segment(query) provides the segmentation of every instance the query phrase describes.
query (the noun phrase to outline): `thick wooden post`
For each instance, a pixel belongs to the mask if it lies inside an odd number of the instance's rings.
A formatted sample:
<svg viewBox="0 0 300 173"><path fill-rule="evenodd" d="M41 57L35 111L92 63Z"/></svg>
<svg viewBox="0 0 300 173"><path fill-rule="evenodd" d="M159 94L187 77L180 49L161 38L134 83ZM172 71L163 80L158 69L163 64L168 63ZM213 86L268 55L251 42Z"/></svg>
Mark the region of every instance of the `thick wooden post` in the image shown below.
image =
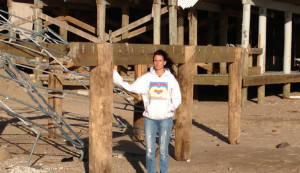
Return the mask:
<svg viewBox="0 0 300 173"><path fill-rule="evenodd" d="M35 13L41 13L42 11L43 2L40 0L34 0L34 9ZM39 33L40 32L41 32L43 28L42 27L42 19L39 18L34 21L35 25L34 26L34 31ZM42 71L40 71L42 67L39 67L38 70L34 70L34 74L35 80L37 84L42 85L42 81L38 79L38 76L42 74ZM39 36L38 35L35 39L35 41L40 42L42 41L42 38ZM42 58L40 57L35 57L35 60L39 62L42 62Z"/></svg>
<svg viewBox="0 0 300 173"><path fill-rule="evenodd" d="M122 27L124 27L129 24L129 7L127 3L123 6L122 7ZM121 35L122 39L122 42L128 42L128 40L129 32L127 31L125 32Z"/></svg>
<svg viewBox="0 0 300 173"><path fill-rule="evenodd" d="M189 45L197 45L197 35L198 29L197 31L198 26L197 11L197 9L195 8L190 8L188 12L189 26ZM198 92L199 88L196 84L195 86L191 87L194 88L194 98L198 99L199 91ZM198 64L194 64L193 68L195 69L195 74L197 74L197 72Z"/></svg>
<svg viewBox="0 0 300 173"><path fill-rule="evenodd" d="M62 115L62 98L56 97L62 95L62 93L57 91L51 90L50 90L47 92L51 95L49 96L48 97L48 103L55 111L58 115ZM51 74L49 74L48 85L51 88L60 89L58 90L63 90L62 80L63 80L61 76L57 75ZM58 133L58 134L60 133L59 129L55 126L54 125L51 120L48 120L48 128ZM51 65L56 66L60 66L58 62L56 60L52 59L51 59L49 63ZM52 73L61 74L64 73L60 70L50 69L50 72ZM49 132L48 135L49 138L53 138L58 139L59 137L54 134Z"/></svg>
<svg viewBox="0 0 300 173"><path fill-rule="evenodd" d="M129 6L126 2L126 5L125 3L123 7L122 5L122 27L124 27L128 25L129 23ZM118 68L118 72L119 72L121 76L127 76L128 66L129 65L119 65ZM129 32L127 31L125 32L121 35L121 40L122 38L121 42L123 43L127 43L128 42ZM125 68L122 68L123 67Z"/></svg>
<svg viewBox="0 0 300 173"><path fill-rule="evenodd" d="M207 25L207 41L208 45L214 45L215 43L215 20L214 13L212 12L208 12ZM208 63L208 66L210 66L212 70L213 71L207 71L207 74L211 74L215 72L214 65L213 63Z"/></svg>
<svg viewBox="0 0 300 173"><path fill-rule="evenodd" d="M261 48L262 48L262 54L258 56L258 66L260 66L261 70L261 74L264 74L265 72L266 53L266 37L267 19L267 9L263 7L262 6L259 10L259 30L258 43L258 47ZM258 104L262 104L264 103L265 93L265 85L261 85L263 86L258 86L258 95L257 100L258 98Z"/></svg>
<svg viewBox="0 0 300 173"><path fill-rule="evenodd" d="M185 64L181 64L178 69L179 74L178 75L178 81L180 86L182 97L182 102L176 112L175 135L176 136L175 141L175 159L179 161L189 161L191 158L191 138L192 122L193 96L194 76L195 74L193 70L194 62L195 50L195 46L185 46Z"/></svg>
<svg viewBox="0 0 300 173"><path fill-rule="evenodd" d="M104 41L105 39L105 22L106 6L106 0L96 0L97 12L97 34L101 41Z"/></svg>
<svg viewBox="0 0 300 173"><path fill-rule="evenodd" d="M7 2L8 12L12 14L14 13L12 9L12 0L7 0ZM11 39L14 38L16 38L16 33L14 31L10 30L9 33L10 36L13 37L9 39L9 41L17 41L15 39Z"/></svg>
<svg viewBox="0 0 300 173"><path fill-rule="evenodd" d="M141 109L135 107L134 110L136 111L134 112L133 125L135 127L137 127L138 128L133 130L133 131L135 135L133 137L133 141L143 141L145 138L144 134L144 130L142 130L144 127L144 119L143 114ZM147 72L147 65L143 65L139 64L134 66L135 72L135 80L140 77ZM139 95L137 99L136 97L134 100L134 103L136 106L143 107L143 101L141 95ZM127 17L122 18L122 20L128 19L128 24L129 24L129 8L127 4L127 12L128 18L127 18ZM126 22L127 21L123 21L125 22L122 22L122 26L124 23L124 27ZM125 13L122 14L125 15ZM138 111L140 112L137 112Z"/></svg>
<svg viewBox="0 0 300 173"><path fill-rule="evenodd" d="M222 12L221 14L220 12L220 17L219 22L220 20L219 27L219 45L222 46L226 46L227 42L227 37L228 33L227 35L228 25L228 16L227 12ZM220 62L220 74L227 74L227 63L225 62Z"/></svg>
<svg viewBox="0 0 300 173"><path fill-rule="evenodd" d="M89 173L108 173L112 172L112 120L113 98L112 99L113 89L112 73L113 65L113 53L112 46L109 44L104 43L104 44L97 44L98 58L98 66L92 68L90 72L90 106L89 129Z"/></svg>
<svg viewBox="0 0 300 173"><path fill-rule="evenodd" d="M177 44L180 45L184 45L184 10L178 10L177 28Z"/></svg>
<svg viewBox="0 0 300 173"><path fill-rule="evenodd" d="M48 103L55 111L58 115L62 115L63 111L62 110L62 98L56 96L62 96L62 92L55 91L51 90L48 91L48 93L53 96L49 96L48 99ZM51 88L60 89L58 90L63 90L62 80L63 80L62 76L59 76L63 74L64 73L60 70L54 69L50 69L49 77L48 82L48 86ZM48 128L58 133L59 134L60 132L58 128L54 126L51 120L48 120ZM67 40L67 30L63 28L61 28L59 29L60 33L60 36L65 40ZM52 58L49 59L49 64L55 66L60 67L60 65L57 61ZM59 137L49 132L48 135L49 138L54 138L58 139ZM66 10L68 9L62 7L63 15L65 15L67 14ZM53 73L57 74L59 75L50 74ZM61 64L64 62L60 62Z"/></svg>
<svg viewBox="0 0 300 173"><path fill-rule="evenodd" d="M244 48L242 52L242 60L243 58L242 65L242 76L248 76L249 62L249 49L250 47L246 48ZM241 104L243 108L246 104L248 96L248 87L244 87L240 86L242 87L241 94L242 92L242 97Z"/></svg>
<svg viewBox="0 0 300 173"><path fill-rule="evenodd" d="M284 29L285 27L284 42L284 65L283 70L284 68L284 74L290 74L291 72L291 60L292 42L292 12L288 11L286 12L285 13L285 22ZM290 88L291 84L289 83L285 84L284 83L283 92L283 98L289 98L290 96Z"/></svg>
<svg viewBox="0 0 300 173"><path fill-rule="evenodd" d="M228 91L229 95L228 102L228 139L230 144L238 144L240 141L240 137L241 125L240 121L241 117L241 86L242 82L241 63L242 49L240 48L236 48L235 51L235 62L230 64L229 67L229 76Z"/></svg>
<svg viewBox="0 0 300 173"><path fill-rule="evenodd" d="M134 113L133 126L138 128L133 130L133 131L135 134L133 138L133 141L137 141L139 140L143 141L145 138L143 134L144 134L144 130L142 130L144 127L144 120L143 113L141 112L136 112L137 111L142 111L142 110L138 108L134 108L135 111ZM139 76L140 77L147 72L147 65L135 65L135 78L136 80ZM139 95L137 99L136 97L134 100L134 103L136 106L143 107L143 101L141 95Z"/></svg>
<svg viewBox="0 0 300 173"><path fill-rule="evenodd" d="M160 36L161 30L161 0L153 0L153 15L154 13L153 22L153 43L156 45L160 44L160 42L161 34Z"/></svg>
<svg viewBox="0 0 300 173"><path fill-rule="evenodd" d="M169 4L168 2L169 8L169 44L172 45L177 45L177 11L175 7L176 3L175 4L175 0L169 0Z"/></svg>
<svg viewBox="0 0 300 173"><path fill-rule="evenodd" d="M243 5L243 10L242 33L241 42L242 40L241 46L242 44L242 48L247 48L249 46L250 30L250 25L251 9L251 5L248 3L244 4ZM245 106L247 100L248 94L248 87L243 87L242 90L242 106ZM246 61L246 57L243 57L245 61ZM249 73L244 73L244 75L247 75ZM247 57L247 61L248 62L248 59ZM245 65L246 63L244 62ZM249 64L247 63L247 65Z"/></svg>

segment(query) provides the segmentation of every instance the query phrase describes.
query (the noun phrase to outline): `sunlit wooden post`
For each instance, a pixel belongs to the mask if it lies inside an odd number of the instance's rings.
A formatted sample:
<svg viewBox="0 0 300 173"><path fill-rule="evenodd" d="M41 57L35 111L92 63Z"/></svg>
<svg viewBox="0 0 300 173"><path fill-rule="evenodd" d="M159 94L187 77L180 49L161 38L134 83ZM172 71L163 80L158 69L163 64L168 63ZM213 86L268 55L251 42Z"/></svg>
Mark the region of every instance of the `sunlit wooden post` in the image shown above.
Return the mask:
<svg viewBox="0 0 300 173"><path fill-rule="evenodd" d="M62 110L62 106L63 102L61 96L62 96L62 92L51 90L48 91L49 96L48 97L48 101L49 105L53 108L58 115L62 115L63 111ZM49 73L48 84L49 88L54 88L59 90L63 90L63 85L62 83L63 79L61 75L63 74L63 71L55 69L50 69L48 70L52 73ZM59 60L57 59L49 58L49 65L52 65L58 67L58 68L61 67L60 62L61 64L63 63L62 61L58 62ZM59 28L60 34L60 35L63 39L67 41L67 30L61 27ZM48 122L48 127L59 134L60 132L58 128L54 126L50 120ZM48 137L57 139L60 137L49 132L48 135ZM67 10L66 8L62 8L62 12L65 16L67 14ZM67 23L65 20L64 22L67 24Z"/></svg>
<svg viewBox="0 0 300 173"><path fill-rule="evenodd" d="M227 39L228 35L227 33L228 27L228 13L226 12L222 12L221 14L220 12L219 23L219 45L222 46L226 46L228 38ZM225 62L220 62L220 74L227 74L227 63Z"/></svg>
<svg viewBox="0 0 300 173"><path fill-rule="evenodd" d="M258 56L258 65L260 66L261 70L261 74L265 74L266 58L266 38L267 20L267 9L264 7L260 7L259 12L259 30L258 43L258 47L263 49L261 50L263 50L261 55ZM260 85L262 86L258 86L258 104L263 104L265 96L265 85Z"/></svg>
<svg viewBox="0 0 300 173"><path fill-rule="evenodd" d="M283 70L284 74L290 74L291 72L291 60L292 42L292 12L288 11L286 12L285 13L285 18L284 33L284 59ZM283 98L289 98L290 96L290 90L291 84L289 83L285 83L283 89Z"/></svg>
<svg viewBox="0 0 300 173"><path fill-rule="evenodd" d="M93 173L112 172L112 129L113 91L113 78L112 74L113 70L113 49L111 44L105 43L98 44L90 43L70 43L70 54L72 58L75 65L82 66L91 66L90 77L90 91L89 126L89 172Z"/></svg>
<svg viewBox="0 0 300 173"><path fill-rule="evenodd" d="M235 48L235 61L229 65L229 71L228 92L228 139L230 144L239 144L240 142L241 121L241 89L242 81L241 64L242 54L241 52L242 48Z"/></svg>
<svg viewBox="0 0 300 173"><path fill-rule="evenodd" d="M195 73L193 69L194 65L195 46L185 46L184 51L185 51L184 60L184 64L181 64L178 68L178 81L180 86L182 97L182 102L176 111L176 115L175 134L176 138L175 139L175 159L179 161L189 161L191 158L191 137L192 123L193 95L194 77Z"/></svg>
<svg viewBox="0 0 300 173"><path fill-rule="evenodd" d="M250 32L250 23L251 11L251 7L250 2L246 1L244 2L243 0L243 14L242 29L242 33L241 42L242 48L247 48L249 46ZM242 90L242 106L245 106L247 100L248 94L248 87L243 87ZM244 60L244 64L248 65L249 64L245 62L246 61L248 62L248 57L242 57L245 58ZM246 74L244 73L244 75L248 75Z"/></svg>

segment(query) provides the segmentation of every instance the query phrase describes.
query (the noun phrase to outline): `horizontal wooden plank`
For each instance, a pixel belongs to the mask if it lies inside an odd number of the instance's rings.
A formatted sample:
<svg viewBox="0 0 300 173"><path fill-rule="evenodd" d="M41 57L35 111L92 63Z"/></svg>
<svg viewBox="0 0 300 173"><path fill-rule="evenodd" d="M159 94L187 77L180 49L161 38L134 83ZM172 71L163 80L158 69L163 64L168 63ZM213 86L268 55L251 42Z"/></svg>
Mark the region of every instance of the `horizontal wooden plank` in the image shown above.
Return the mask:
<svg viewBox="0 0 300 173"><path fill-rule="evenodd" d="M97 59L98 55L97 48L97 44L85 42L71 42L70 45L70 55L75 66L96 66L98 63Z"/></svg>
<svg viewBox="0 0 300 173"><path fill-rule="evenodd" d="M214 86L221 85L228 85L228 75L195 75L194 78L194 85L216 85Z"/></svg>
<svg viewBox="0 0 300 173"><path fill-rule="evenodd" d="M166 51L175 63L176 64L184 63L183 58L185 53L184 50L184 46L174 45L163 45L141 44L125 44L120 43L116 44L109 44L113 50L113 59L114 65L125 65L148 64L153 64L153 53L157 50L161 49ZM235 54L235 47L215 46L196 46L195 63L203 63L226 62L234 62ZM97 60L98 56L97 49L94 43L79 42L75 42L70 44L71 55L75 64L79 66L94 66L97 64ZM107 42L102 44L108 44Z"/></svg>
<svg viewBox="0 0 300 173"><path fill-rule="evenodd" d="M183 63L184 51L184 46L162 45L139 44L138 44L113 44L113 54L114 58L113 61L115 65L125 65L146 64L153 64L153 53L157 50L161 49L167 52L174 62L174 63L178 64L179 63Z"/></svg>
<svg viewBox="0 0 300 173"><path fill-rule="evenodd" d="M166 51L175 63L183 63L184 51L184 46L159 45L143 44L114 44L102 43L107 45L112 46L113 54L113 61L114 65L125 65L148 64L153 64L153 53L157 50L161 49ZM96 44L92 43L80 42L74 42L70 44L70 54L72 58L75 65L80 66L94 66L98 64L98 58L106 58L104 57L98 57L98 52Z"/></svg>
<svg viewBox="0 0 300 173"><path fill-rule="evenodd" d="M291 83L300 82L300 73L283 74L283 73L281 74L270 74L254 76L247 76L243 78L243 86L256 86L270 84L278 84Z"/></svg>
<svg viewBox="0 0 300 173"><path fill-rule="evenodd" d="M194 62L197 63L208 63L225 62L234 62L235 56L235 47L216 46L196 46L195 58Z"/></svg>

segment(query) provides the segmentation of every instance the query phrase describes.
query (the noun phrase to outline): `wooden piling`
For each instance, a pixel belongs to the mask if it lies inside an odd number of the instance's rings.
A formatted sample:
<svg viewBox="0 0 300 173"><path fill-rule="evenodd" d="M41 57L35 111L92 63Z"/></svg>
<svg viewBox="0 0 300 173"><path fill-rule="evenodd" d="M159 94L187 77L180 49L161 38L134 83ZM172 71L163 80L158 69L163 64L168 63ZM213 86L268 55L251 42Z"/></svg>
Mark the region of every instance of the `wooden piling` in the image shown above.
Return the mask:
<svg viewBox="0 0 300 173"><path fill-rule="evenodd" d="M154 45L158 45L160 44L161 32L161 0L153 0L153 15L154 13L153 20L153 41Z"/></svg>
<svg viewBox="0 0 300 173"><path fill-rule="evenodd" d="M242 48L236 48L235 51L235 62L230 64L229 67L229 72L228 93L228 139L230 144L239 144L240 142L241 120L241 89L242 81L241 64Z"/></svg>
<svg viewBox="0 0 300 173"><path fill-rule="evenodd" d="M90 104L89 127L89 173L107 173L112 172L112 120L113 100L112 96L113 92L113 87L112 74L113 64L112 66L113 57L112 48L110 44L103 43L105 44L97 44L98 58L98 66L92 68L90 72L90 94Z"/></svg>
<svg viewBox="0 0 300 173"><path fill-rule="evenodd" d="M258 66L260 66L261 70L261 74L265 74L265 70L266 54L266 37L267 19L267 9L264 7L260 7L259 12L259 32L258 43L258 47L263 49L263 50L262 54L258 56ZM258 86L258 97L257 95L258 104L262 104L264 103L265 93L265 85L260 85L262 86Z"/></svg>
<svg viewBox="0 0 300 173"><path fill-rule="evenodd" d="M137 99L136 97L134 100L134 105L136 106L138 106L134 108L135 112L134 111L133 126L138 128L133 130L133 131L135 135L133 137L133 141L143 141L145 138L144 134L144 130L141 130L144 128L144 124L143 109L137 108L137 107L141 107L145 106L143 104L142 96L140 95L139 94ZM147 72L147 65L135 65L135 80L140 77Z"/></svg>
<svg viewBox="0 0 300 173"><path fill-rule="evenodd" d="M286 13L285 11L285 22L284 29L285 27L284 40L284 55L283 70L284 74L290 74L291 72L291 60L292 42L292 13L291 11L287 11ZM283 98L289 98L290 96L290 83L286 83L288 84L284 84L283 89Z"/></svg>
<svg viewBox="0 0 300 173"><path fill-rule="evenodd" d="M51 90L50 91L49 89L48 94L51 94L48 97L48 104L54 109L57 114L61 116L62 114L62 98L59 98L59 96L62 96L62 93L57 91ZM63 90L62 80L63 80L61 76L63 73L61 70L51 69L50 68L50 72L48 82L48 87L50 88L54 88L59 90ZM51 120L48 119L48 127L49 129L54 131L59 134L61 134L60 133L59 129L55 126L54 125ZM55 66L59 67L60 66L58 62L56 60L52 59L51 59L49 64ZM48 136L49 138L53 138L57 139L60 137L50 132L49 131ZM52 73L56 73L54 74L50 74ZM57 74L59 75L54 75Z"/></svg>
<svg viewBox="0 0 300 173"><path fill-rule="evenodd" d="M43 27L42 29L42 20L41 18L37 18L34 22L35 23L34 26L34 31L38 33L42 31ZM34 10L36 14L42 12L42 4L43 4L41 0L34 0ZM34 74L35 80L37 84L42 85L42 80L41 82L38 78L38 76L42 74L42 67L40 66L36 69L38 70L34 70ZM35 41L40 42L42 41L42 37L38 36L35 39ZM35 57L36 61L41 62L42 62L42 58L40 57Z"/></svg>
<svg viewBox="0 0 300 173"><path fill-rule="evenodd" d="M48 103L55 111L58 115L62 115L63 111L62 110L62 104L63 102L61 96L62 96L62 92L54 91L55 90L50 90L47 92L51 95L48 98ZM63 80L62 76L59 76L63 74L63 72L61 70L53 69L51 67L50 72L52 73L49 73L48 86L50 88L54 88L59 90L63 90L62 80ZM56 133L60 134L60 132L58 128L54 126L51 120L48 120L48 128L56 132ZM63 28L60 27L59 32L60 30L60 36L65 40L67 40L67 30ZM55 66L57 67L61 67L61 66L55 59L51 58L49 58L49 65ZM60 137L49 132L48 135L49 138L53 138L57 139ZM66 10L68 9L64 8L62 9L63 15L66 15L67 14ZM60 61L61 64L64 62ZM67 23L66 21L63 22Z"/></svg>
<svg viewBox="0 0 300 173"><path fill-rule="evenodd" d="M175 159L179 161L189 161L191 158L191 141L192 119L193 92L194 80L194 76L195 74L193 70L194 62L195 50L195 46L186 46L185 49L184 64L179 65L178 70L179 74L178 75L178 81L180 86L182 97L182 102L176 111L176 115L175 116L176 120L175 127Z"/></svg>
<svg viewBox="0 0 300 173"><path fill-rule="evenodd" d="M242 33L241 42L242 48L246 48L249 46L250 32L250 26L251 10L251 6L249 2L243 1L243 14L242 29ZM242 90L242 106L245 106L247 100L248 94L248 87L243 87ZM243 56L244 65L248 64L248 56L247 58ZM243 75L248 75L248 71L244 66ZM247 61L247 63L244 62Z"/></svg>
<svg viewBox="0 0 300 173"><path fill-rule="evenodd" d="M246 48L244 50L243 48L242 55L243 62L242 67L242 75L244 76L248 76L249 62L249 50L250 49ZM241 94L242 92L242 98L241 105L244 107L246 104L248 97L248 87L244 87L240 86L242 87Z"/></svg>
<svg viewBox="0 0 300 173"><path fill-rule="evenodd" d="M184 10L178 10L177 28L177 44L180 45L184 45Z"/></svg>
<svg viewBox="0 0 300 173"><path fill-rule="evenodd" d="M227 42L227 37L228 33L227 35L228 25L228 14L226 12L222 12L221 14L220 12L219 25L219 45L222 46L226 46ZM220 74L227 74L227 63L225 62L220 62L219 66L220 70Z"/></svg>
<svg viewBox="0 0 300 173"><path fill-rule="evenodd" d="M106 3L107 3L106 0L96 0L97 12L97 36L101 39L99 40L104 41L105 39L105 25Z"/></svg>
<svg viewBox="0 0 300 173"><path fill-rule="evenodd" d="M175 0L169 0L169 4L168 2L169 8L168 7L169 11L169 44L172 45L177 45L177 11L175 7L176 3Z"/></svg>
<svg viewBox="0 0 300 173"><path fill-rule="evenodd" d="M197 13L197 9L195 8L190 8L188 12L189 26L189 45L193 45L193 46L197 45L197 35L198 29L197 31L198 24ZM198 99L199 93L199 87L196 85L191 87L194 89L194 96L192 96L196 99ZM197 74L198 66L197 64L194 64L193 69L195 70L195 74Z"/></svg>

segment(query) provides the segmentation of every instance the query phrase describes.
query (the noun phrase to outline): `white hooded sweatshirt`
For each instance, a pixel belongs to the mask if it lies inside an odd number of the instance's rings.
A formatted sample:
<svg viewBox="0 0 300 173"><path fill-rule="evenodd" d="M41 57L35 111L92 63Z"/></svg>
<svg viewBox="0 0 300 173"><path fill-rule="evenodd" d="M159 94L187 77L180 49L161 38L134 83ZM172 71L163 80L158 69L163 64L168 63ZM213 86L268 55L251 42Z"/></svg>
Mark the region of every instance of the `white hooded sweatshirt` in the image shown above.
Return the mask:
<svg viewBox="0 0 300 173"><path fill-rule="evenodd" d="M145 110L143 114L146 117L156 120L160 120L168 118L173 116L176 108L180 105L181 101L181 94L180 90L179 85L173 74L168 70L170 69L166 69L163 75L159 77L155 72L154 68L152 67L149 72L148 72L136 80L134 83L130 84L124 81L117 71L114 71L113 76L113 82L117 85L122 87L129 92L133 92L138 94L142 94L144 105Z"/></svg>

